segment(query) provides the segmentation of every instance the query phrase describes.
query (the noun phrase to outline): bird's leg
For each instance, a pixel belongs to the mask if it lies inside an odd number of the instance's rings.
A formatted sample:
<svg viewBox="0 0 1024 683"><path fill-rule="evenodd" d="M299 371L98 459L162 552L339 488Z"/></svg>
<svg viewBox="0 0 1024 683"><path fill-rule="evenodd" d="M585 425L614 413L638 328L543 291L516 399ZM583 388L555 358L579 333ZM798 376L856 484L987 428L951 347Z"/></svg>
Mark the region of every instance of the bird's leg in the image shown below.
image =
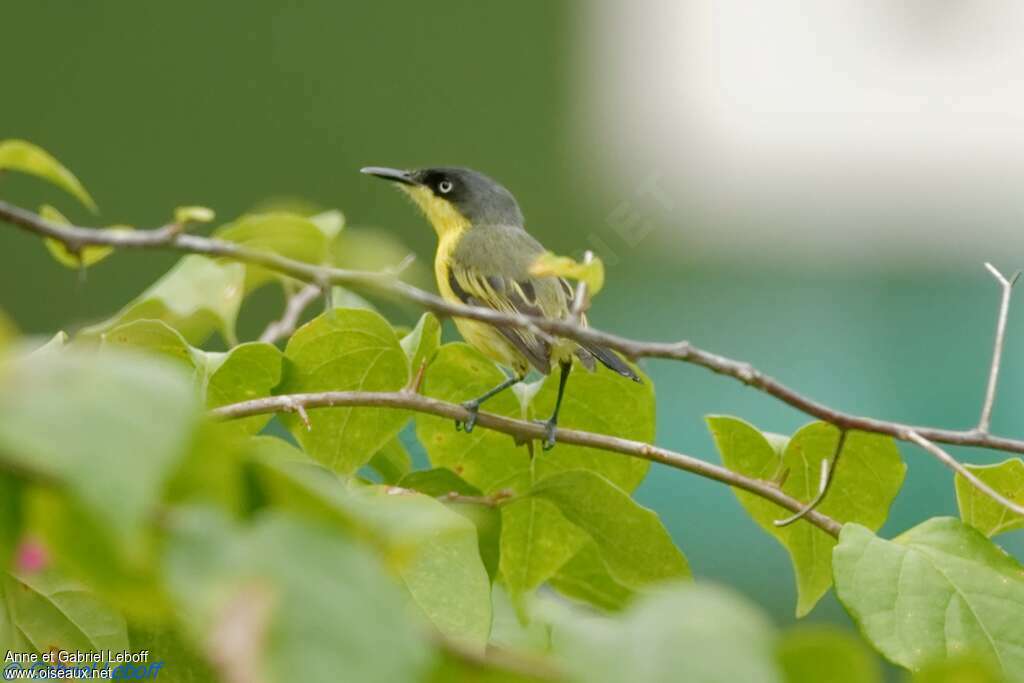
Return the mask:
<svg viewBox="0 0 1024 683"><path fill-rule="evenodd" d="M547 421L543 423L545 427L545 439L542 447L544 451L550 450L555 444L555 433L559 413L567 380L572 367L571 359L569 362L561 362L560 367L561 370L558 390L555 407L552 415Z"/></svg>
<svg viewBox="0 0 1024 683"><path fill-rule="evenodd" d="M476 422L480 406L487 400L504 390L523 380L524 375L516 374L505 381L476 398L462 403L462 406L471 413L465 423L460 420L455 421L456 430L460 430L465 429L466 433L472 432Z"/></svg>

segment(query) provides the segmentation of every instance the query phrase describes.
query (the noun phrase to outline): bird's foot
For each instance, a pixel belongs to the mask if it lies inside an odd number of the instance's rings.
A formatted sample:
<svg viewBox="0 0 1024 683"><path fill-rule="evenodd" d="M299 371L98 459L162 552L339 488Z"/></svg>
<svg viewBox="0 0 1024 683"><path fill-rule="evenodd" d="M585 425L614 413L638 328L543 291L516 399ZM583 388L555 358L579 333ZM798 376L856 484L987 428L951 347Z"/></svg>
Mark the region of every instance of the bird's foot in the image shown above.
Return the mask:
<svg viewBox="0 0 1024 683"><path fill-rule="evenodd" d="M542 451L550 451L556 444L555 434L557 426L557 420L553 419L551 419L544 421L538 421L538 423L544 427L545 435L542 444Z"/></svg>
<svg viewBox="0 0 1024 683"><path fill-rule="evenodd" d="M459 420L455 420L455 427L456 431L465 431L467 434L472 432L477 420L479 411L480 403L474 400L462 403L462 407L466 409L469 413L469 417L465 421Z"/></svg>

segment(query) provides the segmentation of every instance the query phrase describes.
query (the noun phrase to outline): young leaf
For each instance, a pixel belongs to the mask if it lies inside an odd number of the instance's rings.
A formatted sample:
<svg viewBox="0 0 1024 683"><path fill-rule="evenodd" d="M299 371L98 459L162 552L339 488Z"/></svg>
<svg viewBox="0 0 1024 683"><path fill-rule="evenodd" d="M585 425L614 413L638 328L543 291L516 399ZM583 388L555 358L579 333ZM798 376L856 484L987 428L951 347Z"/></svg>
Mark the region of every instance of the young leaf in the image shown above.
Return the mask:
<svg viewBox="0 0 1024 683"><path fill-rule="evenodd" d="M207 223L214 220L215 214L213 210L202 206L179 206L174 211L174 220L176 224L199 223Z"/></svg>
<svg viewBox="0 0 1024 683"><path fill-rule="evenodd" d="M546 602L542 613L549 615L554 627L554 650L559 663L577 680L592 683L662 683L666 681L697 681L709 683L778 683L780 679L774 661L776 634L769 620L747 601L729 591L707 584L676 584L639 599L625 612L613 618L575 613L563 605Z"/></svg>
<svg viewBox="0 0 1024 683"><path fill-rule="evenodd" d="M122 616L91 594L81 585L63 576L52 568L33 572L0 573L0 604L6 603L12 630L25 640L28 650L40 653L56 649L74 652L78 650L89 652L128 649L127 627Z"/></svg>
<svg viewBox="0 0 1024 683"><path fill-rule="evenodd" d="M138 529L158 502L161 487L190 442L199 420L199 406L187 375L164 359L123 352L90 353L66 349L60 353L29 356L8 365L0 383L0 454L16 465L58 479L114 531L127 535Z"/></svg>
<svg viewBox="0 0 1024 683"><path fill-rule="evenodd" d="M72 195L93 212L97 212L97 205L76 177L48 153L39 147L23 140L9 139L0 141L0 171L11 170L33 175L50 182Z"/></svg>
<svg viewBox="0 0 1024 683"><path fill-rule="evenodd" d="M289 362L278 394L330 391L398 391L407 384L409 376L408 360L391 326L377 313L359 309L337 309L316 318L299 329L288 342L285 355ZM386 408L328 408L309 410L310 430L294 415L283 416L285 424L307 452L317 460L342 473L352 473L362 466L390 440L396 436L408 418L407 412Z"/></svg>
<svg viewBox="0 0 1024 683"><path fill-rule="evenodd" d="M980 531L988 538L1004 532L1024 527L1024 517L1009 510L1004 506L983 494L957 473L955 480L955 486L958 506L962 520ZM984 482L1011 500L1019 504L1024 504L1024 461L1020 458L1011 458L1001 463L990 465L966 465L967 469Z"/></svg>
<svg viewBox="0 0 1024 683"><path fill-rule="evenodd" d="M114 247L96 246L88 246L83 248L79 254L71 253L62 242L51 238L44 238L44 244L53 257L60 263L68 268L77 269L91 266L107 257L114 251ZM45 219L57 224L64 225L70 224L66 217L53 207L45 205L40 208L39 214ZM129 232L133 230L132 226L118 225L102 229L111 232Z"/></svg>
<svg viewBox="0 0 1024 683"><path fill-rule="evenodd" d="M824 423L812 423L798 430L786 444L781 459L776 449L757 429L743 421L733 417L713 416L706 419L726 467L749 476L766 480L776 480L788 470L782 490L798 500L809 501L815 497L819 488L821 460L832 458L839 437L837 428ZM840 522L854 521L875 529L880 528L887 516L889 507L900 489L906 469L891 438L860 432L849 432L828 493L817 509ZM739 501L759 526L781 543L789 552L796 576L798 593L797 616L805 616L827 591L832 582L831 553L837 540L803 519L787 527L776 527L773 522L791 515L790 511L744 491L734 490Z"/></svg>
<svg viewBox="0 0 1024 683"><path fill-rule="evenodd" d="M811 627L798 627L784 633L778 645L778 658L786 683L820 683L825 680L831 683L882 683L882 673L877 659L863 643L847 631L834 627L819 625Z"/></svg>
<svg viewBox="0 0 1024 683"><path fill-rule="evenodd" d="M1010 681L1024 681L1024 567L974 529L953 518L933 518L889 541L876 537L869 529L857 524L845 524L833 554L837 595L872 645L894 663L915 670L932 661L969 653L985 658L1000 666Z"/></svg>
<svg viewBox="0 0 1024 683"><path fill-rule="evenodd" d="M587 533L596 544L610 575L620 584L634 589L646 587L658 582L690 577L690 571L685 558L675 545L656 513L639 505L626 493L599 475L583 470L557 473L536 483L528 494L552 502L568 520Z"/></svg>
<svg viewBox="0 0 1024 683"><path fill-rule="evenodd" d="M441 327L436 316L429 312L423 314L414 329L402 338L401 344L410 361L410 369L414 376L428 363L432 360L440 345Z"/></svg>
<svg viewBox="0 0 1024 683"><path fill-rule="evenodd" d="M563 277L586 282L588 289L588 296L593 298L603 287L605 274L603 262L595 256L590 263L580 263L568 257L556 255L549 251L538 257L530 267L530 274L539 277Z"/></svg>
<svg viewBox="0 0 1024 683"><path fill-rule="evenodd" d="M244 287L245 267L237 263L222 262L198 255L188 255L111 319L83 330L83 334L98 335L124 323L142 319L162 320L181 333L190 344L202 344L213 331L219 331L229 346L237 345L235 327L239 309L245 293Z"/></svg>
<svg viewBox="0 0 1024 683"><path fill-rule="evenodd" d="M192 510L172 518L166 572L177 601L195 639L216 664L224 680L264 680L270 683L300 680L313 683L338 681L339 672L352 681L417 681L430 665L430 652L416 624L410 620L399 588L388 581L374 558L339 534L284 514L263 514L249 528L234 530L226 520L207 511Z"/></svg>

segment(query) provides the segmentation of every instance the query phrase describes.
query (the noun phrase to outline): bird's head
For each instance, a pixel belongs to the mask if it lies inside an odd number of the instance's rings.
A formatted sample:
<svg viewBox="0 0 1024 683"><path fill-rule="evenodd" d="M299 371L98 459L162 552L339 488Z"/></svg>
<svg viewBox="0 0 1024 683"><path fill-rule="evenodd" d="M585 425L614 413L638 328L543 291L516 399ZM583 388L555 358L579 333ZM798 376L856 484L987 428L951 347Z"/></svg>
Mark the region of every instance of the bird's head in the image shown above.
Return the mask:
<svg viewBox="0 0 1024 683"><path fill-rule="evenodd" d="M485 225L523 225L523 216L515 199L509 191L492 179L471 169L454 167L437 167L414 170L402 170L380 167L365 167L360 172L394 182L411 197L422 210L439 235Z"/></svg>

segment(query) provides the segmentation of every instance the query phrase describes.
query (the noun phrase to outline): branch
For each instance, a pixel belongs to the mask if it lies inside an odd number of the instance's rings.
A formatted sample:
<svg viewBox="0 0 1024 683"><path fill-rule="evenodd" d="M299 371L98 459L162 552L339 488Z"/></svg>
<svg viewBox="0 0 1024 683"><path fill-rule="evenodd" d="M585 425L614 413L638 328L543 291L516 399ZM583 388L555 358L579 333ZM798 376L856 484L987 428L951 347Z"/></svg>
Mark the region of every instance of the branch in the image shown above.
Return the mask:
<svg viewBox="0 0 1024 683"><path fill-rule="evenodd" d="M216 419L235 419L261 414L296 411L296 405L306 409L343 406L379 407L411 410L465 422L470 412L463 406L409 392L374 392L340 391L275 396L231 404L214 409L209 413ZM622 454L647 460L692 473L750 492L794 512L804 509L803 503L785 494L770 482L751 478L696 458L649 444L617 437L558 427L554 433L557 442ZM537 440L545 438L545 427L541 424L480 412L477 419L477 426L508 434L519 440ZM837 536L842 524L816 511L807 511L806 520L833 536Z"/></svg>
<svg viewBox="0 0 1024 683"><path fill-rule="evenodd" d="M151 231L114 232L52 223L33 213L0 200L0 217L29 232L61 241L71 250L93 245L108 246L123 249L163 249L221 257L262 266L299 280L324 286L332 284L361 288L412 302L439 315L465 318L496 325L542 331L548 334L612 348L633 359L656 358L676 360L700 366L753 387L808 415L830 423L840 428L888 435L904 441L906 432L913 431L934 442L1024 454L1024 441L991 435L977 430L953 430L910 425L854 415L830 408L803 395L756 369L750 364L703 350L687 342L649 342L633 340L579 325L569 320L559 320L505 313L486 308L453 303L396 279L393 274L349 270L313 265L226 241L178 233L169 226Z"/></svg>
<svg viewBox="0 0 1024 683"><path fill-rule="evenodd" d="M304 311L321 293L321 287L315 284L310 284L289 298L282 316L279 320L271 322L260 336L259 341L263 342L272 343L289 336L294 332L299 319Z"/></svg>
<svg viewBox="0 0 1024 683"><path fill-rule="evenodd" d="M1010 300L1013 287L1020 275L1019 270L1009 279L1003 276L1001 272L989 263L984 263L986 268L1002 287L1002 293L997 320L996 332L990 370L985 397L977 429L979 433L987 434L989 430L992 409L994 404L1006 329Z"/></svg>
<svg viewBox="0 0 1024 683"><path fill-rule="evenodd" d="M0 217L29 232L57 240L74 252L91 245L128 249L165 249L225 258L261 266L303 281L325 287L332 284L361 288L414 303L441 316L454 316L507 327L528 329L547 338L551 335L612 348L631 358L657 358L677 360L700 366L753 387L808 415L832 424L841 430L855 430L887 435L903 441L912 441L910 433L930 442L983 448L1024 454L1024 441L991 435L983 429L955 430L910 425L855 415L836 410L803 395L756 369L752 365L700 349L687 342L647 342L633 340L583 326L570 319L554 319L505 313L492 309L453 303L401 281L392 273L375 273L314 265L227 241L183 234L181 225L171 224L152 231L115 232L53 223L34 213L0 200ZM631 443L675 456L679 455L648 445ZM1001 353L1002 333L997 331L998 351L996 361ZM998 376L998 363L994 362L994 374ZM994 396L994 382L989 383ZM689 459L704 466L701 460Z"/></svg>
<svg viewBox="0 0 1024 683"><path fill-rule="evenodd" d="M1016 514L1024 516L1024 507L1008 499L985 483L971 472L962 464L945 451L929 440L911 429L905 434L906 439L920 446L966 480L980 492Z"/></svg>

